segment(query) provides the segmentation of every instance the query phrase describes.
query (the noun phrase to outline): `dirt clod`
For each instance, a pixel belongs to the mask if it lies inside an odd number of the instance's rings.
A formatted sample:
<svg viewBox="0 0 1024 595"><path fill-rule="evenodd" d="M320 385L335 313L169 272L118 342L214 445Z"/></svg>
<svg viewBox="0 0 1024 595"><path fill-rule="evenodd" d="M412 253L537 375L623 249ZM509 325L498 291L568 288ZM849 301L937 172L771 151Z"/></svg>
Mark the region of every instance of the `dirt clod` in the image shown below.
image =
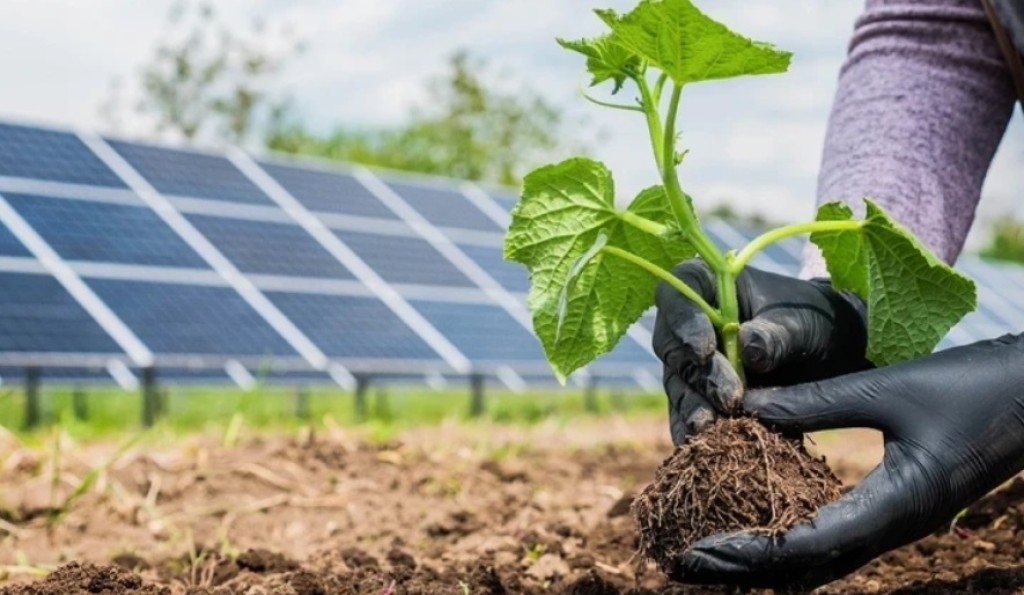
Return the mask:
<svg viewBox="0 0 1024 595"><path fill-rule="evenodd" d="M707 431L687 439L656 471L654 481L633 501L632 510L640 534L639 547L641 555L656 562L662 570L672 575L678 556L693 542L713 534L743 530L758 530L773 533L782 532L800 521L811 518L819 507L839 497L840 483L822 459L816 459L806 452L799 442L769 431L753 419L740 418L719 421Z"/></svg>
<svg viewBox="0 0 1024 595"><path fill-rule="evenodd" d="M25 587L20 593L24 595L79 595L92 594L115 595L170 595L170 588L144 584L140 576L117 566L99 566L89 563L71 562L57 569L40 582Z"/></svg>

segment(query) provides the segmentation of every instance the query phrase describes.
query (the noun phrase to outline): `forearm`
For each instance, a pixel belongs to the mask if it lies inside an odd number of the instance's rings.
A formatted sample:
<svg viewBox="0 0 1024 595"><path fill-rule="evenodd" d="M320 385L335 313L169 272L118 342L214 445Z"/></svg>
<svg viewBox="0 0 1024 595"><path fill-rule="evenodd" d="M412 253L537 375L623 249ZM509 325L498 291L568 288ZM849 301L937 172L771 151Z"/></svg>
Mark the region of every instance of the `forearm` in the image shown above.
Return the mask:
<svg viewBox="0 0 1024 595"><path fill-rule="evenodd" d="M958 257L972 221L985 176L1015 104L1012 83L981 5L975 0L903 0L898 2L869 0L863 15L858 19L846 61L841 72L826 137L818 183L818 203L842 200L863 214L862 196L872 197L949 264ZM827 275L820 253L810 244L805 252L803 277Z"/></svg>

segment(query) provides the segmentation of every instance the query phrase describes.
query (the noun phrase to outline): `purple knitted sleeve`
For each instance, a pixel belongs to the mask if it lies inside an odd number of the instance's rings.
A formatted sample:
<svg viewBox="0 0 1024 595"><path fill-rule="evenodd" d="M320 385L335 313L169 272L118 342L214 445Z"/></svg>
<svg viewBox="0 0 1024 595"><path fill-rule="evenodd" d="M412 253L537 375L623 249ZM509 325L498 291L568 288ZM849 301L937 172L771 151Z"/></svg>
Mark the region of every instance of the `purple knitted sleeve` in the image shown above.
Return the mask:
<svg viewBox="0 0 1024 595"><path fill-rule="evenodd" d="M1015 101L1012 81L979 0L868 0L863 15L857 20L846 61L841 70L827 132L818 183L818 203L840 200L850 203L856 212L863 215L862 196L874 199L949 264L957 259L973 219L984 177L1008 123ZM804 254L803 277L828 276L818 249L809 242Z"/></svg>

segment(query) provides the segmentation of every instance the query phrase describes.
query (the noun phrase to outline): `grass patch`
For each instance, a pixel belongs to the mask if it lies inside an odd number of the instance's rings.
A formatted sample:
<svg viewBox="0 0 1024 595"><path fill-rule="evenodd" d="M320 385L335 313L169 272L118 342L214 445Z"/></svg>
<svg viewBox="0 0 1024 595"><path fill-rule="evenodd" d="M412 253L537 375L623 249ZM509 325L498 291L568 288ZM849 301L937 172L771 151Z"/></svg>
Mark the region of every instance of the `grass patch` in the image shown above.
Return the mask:
<svg viewBox="0 0 1024 595"><path fill-rule="evenodd" d="M163 412L152 433L176 435L204 432L228 432L233 419L248 428L291 429L328 417L341 426L362 426L383 441L399 429L452 421L532 424L551 419L569 419L580 416L665 414L664 395L625 391L598 390L593 409L587 410L582 390L564 389L537 390L521 395L493 388L486 391L484 416L473 420L468 415L470 399L468 387L434 390L412 386L372 386L366 397L365 416L357 416L354 395L337 388L311 387L307 389L308 421L296 416L297 397L294 388L264 386L250 391L229 387L164 386ZM43 433L50 426L59 425L74 439L84 439L116 436L141 428L141 394L110 387L92 387L85 389L86 419L78 419L75 414L72 386L43 385L40 396L43 424L31 432L23 431L25 399L24 392L11 386L0 393L0 426L29 438Z"/></svg>

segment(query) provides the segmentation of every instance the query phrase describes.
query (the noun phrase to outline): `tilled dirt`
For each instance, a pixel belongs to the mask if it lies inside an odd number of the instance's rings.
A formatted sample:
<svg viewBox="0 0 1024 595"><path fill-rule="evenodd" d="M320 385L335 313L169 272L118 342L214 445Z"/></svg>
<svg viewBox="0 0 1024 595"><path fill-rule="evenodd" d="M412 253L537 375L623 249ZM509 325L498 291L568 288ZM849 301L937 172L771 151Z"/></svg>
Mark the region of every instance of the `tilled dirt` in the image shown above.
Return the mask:
<svg viewBox="0 0 1024 595"><path fill-rule="evenodd" d="M83 446L65 442L60 448L28 449L0 435L0 576L7 578L0 595L101 594L376 594L648 594L727 593L731 590L670 585L652 565L638 563L630 503L671 449L662 420L624 422L612 419L543 425L533 428L455 426L418 430L386 444L363 442L337 427L290 437L256 437L228 449L213 440L184 441L168 447L136 446L121 456L111 444ZM847 578L825 587L821 593L1024 593L1024 482L1020 481L971 509L953 532L936 535L885 556ZM819 444L843 479L856 480L878 456L876 437L854 436L847 441L819 438ZM61 515L62 505L90 475L92 467L97 480ZM31 574L56 568L46 579Z"/></svg>

